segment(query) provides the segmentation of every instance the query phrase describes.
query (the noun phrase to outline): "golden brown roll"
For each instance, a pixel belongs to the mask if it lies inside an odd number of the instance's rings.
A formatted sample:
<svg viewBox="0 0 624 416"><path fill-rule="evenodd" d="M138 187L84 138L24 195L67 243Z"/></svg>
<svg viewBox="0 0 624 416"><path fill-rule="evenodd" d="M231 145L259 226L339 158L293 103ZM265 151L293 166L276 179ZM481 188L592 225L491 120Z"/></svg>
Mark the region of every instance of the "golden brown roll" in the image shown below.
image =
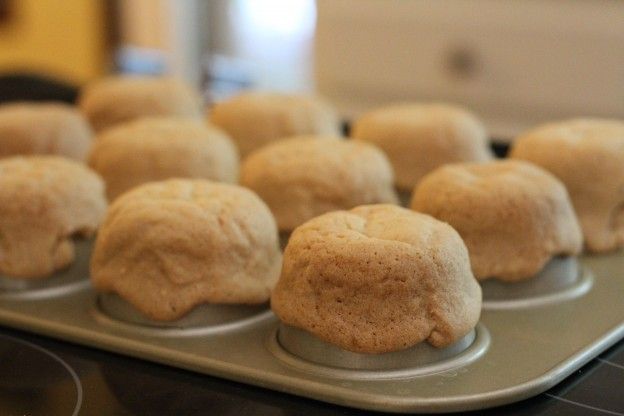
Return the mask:
<svg viewBox="0 0 624 416"><path fill-rule="evenodd" d="M0 161L0 265L0 273L13 277L24 278L38 278L47 276L60 269L69 265L74 259L74 245L71 238L75 235L90 236L95 232L104 214L106 207L103 182L98 175L80 163L54 156L9 157Z"/></svg>
<svg viewBox="0 0 624 416"><path fill-rule="evenodd" d="M407 348L425 340L436 347L448 346L464 336L478 323L481 306L481 290L471 271L467 250L459 235L450 226L425 215L391 205L372 205L358 207L349 211L336 211L314 218L296 229L290 239L284 253L282 273L271 298L272 309L284 323L304 329L324 340L347 350L362 353L384 353Z"/></svg>
<svg viewBox="0 0 624 416"><path fill-rule="evenodd" d="M237 145L242 157L246 156L254 150L268 144L273 141L292 136L301 135L340 136L340 123L336 112L328 103L319 97L263 92L246 92L216 105L211 110L209 114L210 121L223 129L230 135Z"/></svg>
<svg viewBox="0 0 624 416"><path fill-rule="evenodd" d="M245 188L202 180L175 179L142 185L122 195L110 206L97 238L91 262L91 281L98 291L115 292L151 319L168 321L180 318L197 305L204 303L255 304L266 302L279 275L281 259L275 222L268 208L255 194Z"/></svg>
<svg viewBox="0 0 624 416"><path fill-rule="evenodd" d="M595 119L574 119L542 125L521 135L515 140L511 152L511 158L528 160L549 171L561 180L567 188L584 233L586 249L592 252L604 252L624 246L624 122L615 120Z"/></svg>
<svg viewBox="0 0 624 416"><path fill-rule="evenodd" d="M82 91L79 101L79 106L95 130L99 132L116 124L148 116L181 116L200 119L203 111L201 98L197 92L180 80L173 78L165 77L116 76L103 79L90 84Z"/></svg>
<svg viewBox="0 0 624 416"><path fill-rule="evenodd" d="M370 142L383 150L387 155L394 169L396 186L403 190L411 190L425 174L444 164L458 162L479 162L491 160L492 156L483 124L472 114L461 108L444 104L399 104L377 109L365 114L354 122L352 137Z"/></svg>
<svg viewBox="0 0 624 416"><path fill-rule="evenodd" d="M99 135L89 156L89 165L102 176L106 183L107 196L111 200L127 190L144 183L172 178L200 178L223 182L233 183L237 182L239 165L237 152L233 143L224 132L199 120L176 117L161 117L159 118L144 118L115 126Z"/></svg>
<svg viewBox="0 0 624 416"><path fill-rule="evenodd" d="M81 113L71 106L59 103L16 103L0 105L0 158L18 155L58 155L81 161L85 159L91 145L93 133L90 126Z"/></svg>
<svg viewBox="0 0 624 416"><path fill-rule="evenodd" d="M253 190L267 203L274 215L281 231L291 231L297 226L314 217L334 210L349 209L359 205L378 203L397 203L397 197L393 185L393 171L383 152L368 143L319 136L301 136L276 142L254 152L244 160L241 172L241 184Z"/></svg>
<svg viewBox="0 0 624 416"><path fill-rule="evenodd" d="M582 250L582 234L568 195L562 183L545 170L526 162L506 160L482 164L470 163L447 165L436 170L424 177L414 191L411 205L412 209L432 216L449 224L458 231L468 248L473 271L477 279L497 278L506 281L517 281L535 276L552 257L559 255L576 255Z"/></svg>

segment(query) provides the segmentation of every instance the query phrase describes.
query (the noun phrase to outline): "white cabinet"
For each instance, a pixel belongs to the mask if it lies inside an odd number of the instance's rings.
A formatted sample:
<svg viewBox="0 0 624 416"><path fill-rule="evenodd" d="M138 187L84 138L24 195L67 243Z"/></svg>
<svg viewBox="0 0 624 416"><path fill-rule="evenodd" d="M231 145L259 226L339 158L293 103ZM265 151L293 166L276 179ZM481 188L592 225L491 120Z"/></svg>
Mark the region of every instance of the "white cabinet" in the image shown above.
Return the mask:
<svg viewBox="0 0 624 416"><path fill-rule="evenodd" d="M347 117L356 115L365 109L387 102L411 100L442 100L465 104L484 117L494 135L504 139L512 137L516 132L540 121L582 115L592 115L624 118L624 1L592 0L317 0L318 16L316 33L315 68L317 88L336 103Z"/></svg>

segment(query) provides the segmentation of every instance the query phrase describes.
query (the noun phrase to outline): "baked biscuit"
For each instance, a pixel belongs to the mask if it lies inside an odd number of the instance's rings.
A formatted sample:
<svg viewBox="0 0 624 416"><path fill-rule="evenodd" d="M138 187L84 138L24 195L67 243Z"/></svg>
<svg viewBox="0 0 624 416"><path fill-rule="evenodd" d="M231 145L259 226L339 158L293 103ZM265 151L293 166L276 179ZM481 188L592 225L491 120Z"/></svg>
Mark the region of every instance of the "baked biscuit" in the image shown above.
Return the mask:
<svg viewBox="0 0 624 416"><path fill-rule="evenodd" d="M359 205L378 203L398 203L397 197L393 185L393 176L392 169L384 154L379 149L363 142L313 136L301 136L276 142L254 152L244 161L241 172L241 184L253 190L267 203L274 215L281 231L290 231L311 218L334 210L349 209Z"/></svg>
<svg viewBox="0 0 624 416"><path fill-rule="evenodd" d="M352 137L370 142L376 145L386 153L394 169L396 186L403 190L410 191L425 174L444 164L456 162L477 162L488 161L493 157L488 145L486 131L482 123L472 114L461 108L444 104L399 104L378 109L365 114L354 122Z"/></svg>
<svg viewBox="0 0 624 416"><path fill-rule="evenodd" d="M262 92L246 92L216 105L211 110L209 114L210 121L223 129L230 135L237 145L242 157L247 155L254 150L268 144L273 141L292 136L301 135L340 136L340 124L337 114L333 108L321 98L286 94Z"/></svg>
<svg viewBox="0 0 624 416"><path fill-rule="evenodd" d="M450 345L467 334L478 322L481 306L481 290L471 271L467 250L459 235L448 225L428 216L390 205L370 205L355 208L349 211L337 211L314 218L297 228L292 235L284 253L282 273L271 298L272 309L284 323L307 330L325 341L350 351L362 353L383 353L404 349L426 340L437 348Z"/></svg>
<svg viewBox="0 0 624 416"><path fill-rule="evenodd" d="M0 105L0 158L18 155L49 154L62 156L81 161L85 159L91 144L93 133L89 125L80 112L68 105L59 103L15 103Z"/></svg>
<svg viewBox="0 0 624 416"><path fill-rule="evenodd" d="M9 157L0 161L0 273L11 277L22 278L42 278L69 265L74 260L74 245L71 238L75 235L88 236L93 234L101 221L106 207L103 182L95 173L80 163L54 156Z"/></svg>
<svg viewBox="0 0 624 416"><path fill-rule="evenodd" d="M586 250L593 252L604 252L624 246L624 121L597 119L574 119L540 126L518 137L514 142L511 152L511 157L530 161L549 171L560 179L566 186L579 219L584 234Z"/></svg>
<svg viewBox="0 0 624 416"><path fill-rule="evenodd" d="M202 101L198 93L180 80L168 77L115 76L103 79L89 85L83 90L79 99L79 106L95 130L99 132L116 124L148 116L182 116L200 119L202 115Z"/></svg>
<svg viewBox="0 0 624 416"><path fill-rule="evenodd" d="M577 255L582 249L582 234L568 195L562 183L546 171L527 162L506 160L481 164L471 163L447 165L436 170L424 177L414 191L411 205L412 209L432 216L449 224L458 231L468 248L473 271L477 279L497 278L504 281L517 281L535 276L552 257L559 255Z"/></svg>
<svg viewBox="0 0 624 416"><path fill-rule="evenodd" d="M97 238L91 262L91 281L98 291L115 292L151 319L167 321L180 318L197 305L204 303L255 304L266 302L279 275L281 259L275 222L268 208L255 194L245 188L201 180L174 179L140 186L122 195L110 206Z"/></svg>
<svg viewBox="0 0 624 416"><path fill-rule="evenodd" d="M234 145L225 133L199 120L175 117L162 117L160 118L145 118L115 126L99 135L89 156L89 165L101 175L106 182L107 196L111 200L127 190L144 183L177 177L200 178L232 183L238 180L238 155Z"/></svg>

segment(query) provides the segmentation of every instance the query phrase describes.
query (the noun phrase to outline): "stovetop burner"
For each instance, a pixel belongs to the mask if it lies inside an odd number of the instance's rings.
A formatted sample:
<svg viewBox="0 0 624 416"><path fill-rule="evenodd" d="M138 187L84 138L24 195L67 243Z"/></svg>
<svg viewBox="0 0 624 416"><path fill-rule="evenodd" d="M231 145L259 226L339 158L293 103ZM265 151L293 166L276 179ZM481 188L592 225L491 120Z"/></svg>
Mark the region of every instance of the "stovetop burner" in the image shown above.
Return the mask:
<svg viewBox="0 0 624 416"><path fill-rule="evenodd" d="M327 404L163 366L57 341L0 327L0 415L52 416L77 414L81 416L102 415L131 416L156 415L261 415L265 416L304 415L362 415L371 413ZM482 415L566 415L577 416L624 415L624 340L615 345L558 386L534 398L516 404L467 414Z"/></svg>
<svg viewBox="0 0 624 416"><path fill-rule="evenodd" d="M7 335L0 334L0 415L79 415L83 395L81 381L74 368L53 352L35 344Z"/></svg>

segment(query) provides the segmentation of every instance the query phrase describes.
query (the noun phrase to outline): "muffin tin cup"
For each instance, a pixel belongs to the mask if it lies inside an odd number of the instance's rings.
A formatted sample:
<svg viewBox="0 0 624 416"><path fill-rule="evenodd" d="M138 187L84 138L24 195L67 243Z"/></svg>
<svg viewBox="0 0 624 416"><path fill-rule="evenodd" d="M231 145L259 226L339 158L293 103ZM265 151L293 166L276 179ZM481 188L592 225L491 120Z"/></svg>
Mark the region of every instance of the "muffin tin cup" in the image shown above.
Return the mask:
<svg viewBox="0 0 624 416"><path fill-rule="evenodd" d="M93 239L78 239L74 241L75 247L75 260L66 268L56 272L48 277L30 279L0 276L0 300L5 299L38 299L65 295L69 293L89 287L90 283L88 278L89 272L89 259L94 243Z"/></svg>
<svg viewBox="0 0 624 416"><path fill-rule="evenodd" d="M483 309L489 310L537 307L561 302L579 297L586 293L591 289L593 282L591 273L580 265L576 257L554 257L545 266L536 276L529 279L516 282L506 282L490 279L480 282L483 295Z"/></svg>
<svg viewBox="0 0 624 416"><path fill-rule="evenodd" d="M269 340L268 348L279 360L296 369L318 375L340 379L397 379L428 375L442 372L467 365L481 357L487 350L490 340L489 333L483 324L478 324L476 328L450 346L443 348L436 348L424 341L404 350L379 354L367 354L351 352L324 341L304 330L283 324L281 324L273 333Z"/></svg>
<svg viewBox="0 0 624 416"><path fill-rule="evenodd" d="M96 304L92 311L93 316L99 323L129 332L157 336L193 336L219 333L241 329L271 318L272 314L267 304L252 305L203 304L196 307L180 319L172 321L158 321L147 318L130 304L115 293L100 293L96 299Z"/></svg>

